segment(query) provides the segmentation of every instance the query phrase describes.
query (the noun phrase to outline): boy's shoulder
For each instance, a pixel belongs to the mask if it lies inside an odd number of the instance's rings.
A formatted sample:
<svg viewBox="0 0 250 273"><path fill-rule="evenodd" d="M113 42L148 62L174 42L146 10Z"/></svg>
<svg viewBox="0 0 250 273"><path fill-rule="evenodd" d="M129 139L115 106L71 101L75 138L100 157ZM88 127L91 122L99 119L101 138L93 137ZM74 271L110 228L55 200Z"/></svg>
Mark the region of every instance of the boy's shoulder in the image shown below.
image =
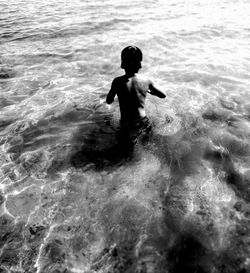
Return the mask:
<svg viewBox="0 0 250 273"><path fill-rule="evenodd" d="M124 76L118 76L113 79L113 84L116 84L124 80Z"/></svg>
<svg viewBox="0 0 250 273"><path fill-rule="evenodd" d="M150 83L151 82L147 76L143 74L137 74L136 78L138 81L146 83Z"/></svg>
<svg viewBox="0 0 250 273"><path fill-rule="evenodd" d="M151 81L146 75L140 74L135 74L137 75L133 77L134 80L142 82L146 82L150 83ZM113 82L123 82L125 79L127 82L127 78L128 79L126 75L121 75L123 76L118 76L114 78Z"/></svg>
<svg viewBox="0 0 250 273"><path fill-rule="evenodd" d="M144 88L148 88L152 83L152 81L146 76L142 74L138 75L137 73L136 76L133 77L133 81L138 83L139 84L144 84L142 85L146 87ZM125 74L121 76L118 76L114 78L112 84L115 88L115 86L118 88L129 80L128 79Z"/></svg>

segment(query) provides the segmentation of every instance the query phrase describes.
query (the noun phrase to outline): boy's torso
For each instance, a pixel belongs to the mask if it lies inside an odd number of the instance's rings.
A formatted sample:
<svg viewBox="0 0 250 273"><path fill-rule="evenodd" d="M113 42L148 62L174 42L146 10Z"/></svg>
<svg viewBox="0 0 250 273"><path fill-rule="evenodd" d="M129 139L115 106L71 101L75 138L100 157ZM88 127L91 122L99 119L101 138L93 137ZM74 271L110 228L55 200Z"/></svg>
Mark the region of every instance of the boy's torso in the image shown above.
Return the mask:
<svg viewBox="0 0 250 273"><path fill-rule="evenodd" d="M121 114L121 120L131 121L134 119L143 118L146 116L145 109L145 99L148 91L149 85L149 81L142 78L140 78L136 75L129 77L126 75L116 78L117 90L117 94L119 102Z"/></svg>

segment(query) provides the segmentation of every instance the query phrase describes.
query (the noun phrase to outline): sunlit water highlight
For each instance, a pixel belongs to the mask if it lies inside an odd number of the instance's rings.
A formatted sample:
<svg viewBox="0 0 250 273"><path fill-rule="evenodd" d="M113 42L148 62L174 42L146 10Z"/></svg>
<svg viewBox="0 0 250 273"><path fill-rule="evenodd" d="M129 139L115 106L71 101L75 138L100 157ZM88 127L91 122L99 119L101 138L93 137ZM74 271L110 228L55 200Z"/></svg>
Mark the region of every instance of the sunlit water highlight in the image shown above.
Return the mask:
<svg viewBox="0 0 250 273"><path fill-rule="evenodd" d="M0 195L0 272L89 272L157 272L241 273L250 271L249 223L250 177L250 91L250 57L250 2L241 0L145 1L139 0L122 2L117 0L91 1L67 1L3 0L0 4L0 133L1 139L0 168L1 172ZM144 54L142 73L150 77L168 96L164 101L150 96L147 101L147 114L155 126L150 136L140 135L131 154L119 143L119 110L117 100L111 108L104 104L104 100L113 78L120 74L120 51L130 43L140 47Z"/></svg>

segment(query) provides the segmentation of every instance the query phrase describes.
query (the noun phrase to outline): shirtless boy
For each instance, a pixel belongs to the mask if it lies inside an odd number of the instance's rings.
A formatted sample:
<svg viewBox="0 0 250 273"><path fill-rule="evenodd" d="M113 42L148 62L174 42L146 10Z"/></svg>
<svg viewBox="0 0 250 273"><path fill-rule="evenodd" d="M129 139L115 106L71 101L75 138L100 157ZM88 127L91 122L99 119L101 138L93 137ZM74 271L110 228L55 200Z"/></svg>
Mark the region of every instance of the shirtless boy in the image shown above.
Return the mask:
<svg viewBox="0 0 250 273"><path fill-rule="evenodd" d="M114 98L117 94L119 103L121 116L121 125L133 125L146 119L145 105L145 101L147 93L149 93L160 98L165 98L166 96L163 92L157 89L150 80L139 77L137 73L141 67L141 64L143 57L141 50L135 46L129 46L124 48L121 54L121 68L125 70L125 74L123 76L117 77L113 80L111 87L106 99L107 104L111 104L114 100Z"/></svg>

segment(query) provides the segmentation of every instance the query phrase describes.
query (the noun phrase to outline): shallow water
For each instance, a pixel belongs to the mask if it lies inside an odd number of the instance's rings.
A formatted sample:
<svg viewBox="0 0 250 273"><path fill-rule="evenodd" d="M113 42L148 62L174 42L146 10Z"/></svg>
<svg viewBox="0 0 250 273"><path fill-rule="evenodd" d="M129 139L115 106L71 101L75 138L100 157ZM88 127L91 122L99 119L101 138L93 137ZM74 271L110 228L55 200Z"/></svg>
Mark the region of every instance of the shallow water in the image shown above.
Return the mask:
<svg viewBox="0 0 250 273"><path fill-rule="evenodd" d="M69 1L2 0L0 4L0 140L1 147L0 160L1 179L0 190L0 272L89 272L170 272L241 273L250 271L249 223L250 202L250 79L249 74L250 2L241 0L139 1ZM154 124L153 131L148 138L143 134L139 136L132 151L127 149L119 139L119 110L117 100L111 108L103 103L113 77L120 75L120 51L130 43L140 47L144 54L142 73L150 77L168 96L164 101L150 96L147 101L147 114Z"/></svg>

